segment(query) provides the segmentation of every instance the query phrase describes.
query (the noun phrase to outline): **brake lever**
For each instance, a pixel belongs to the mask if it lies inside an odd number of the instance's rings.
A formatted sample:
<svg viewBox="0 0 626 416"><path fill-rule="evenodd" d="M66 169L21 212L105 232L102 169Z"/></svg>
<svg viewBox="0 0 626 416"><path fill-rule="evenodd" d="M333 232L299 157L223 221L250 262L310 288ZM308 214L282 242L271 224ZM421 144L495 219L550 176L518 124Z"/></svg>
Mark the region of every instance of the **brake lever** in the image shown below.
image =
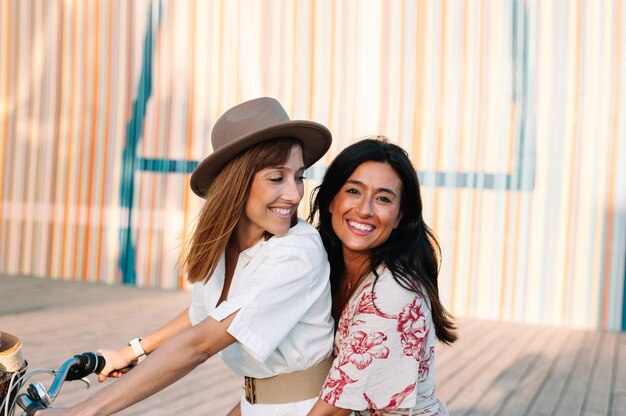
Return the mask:
<svg viewBox="0 0 626 416"><path fill-rule="evenodd" d="M81 381L87 386L84 388L89 389L91 387L91 383L87 377L85 377L78 380Z"/></svg>

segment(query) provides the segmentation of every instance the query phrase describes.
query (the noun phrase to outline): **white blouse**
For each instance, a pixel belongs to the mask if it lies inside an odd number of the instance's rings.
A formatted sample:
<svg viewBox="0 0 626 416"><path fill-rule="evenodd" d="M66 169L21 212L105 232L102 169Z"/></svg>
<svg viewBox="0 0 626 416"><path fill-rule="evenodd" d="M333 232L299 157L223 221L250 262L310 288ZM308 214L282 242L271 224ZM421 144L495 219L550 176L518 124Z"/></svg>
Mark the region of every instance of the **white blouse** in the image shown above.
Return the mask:
<svg viewBox="0 0 626 416"><path fill-rule="evenodd" d="M330 268L325 250L318 232L309 224L299 219L298 224L291 228L285 236L273 237L266 241L262 239L239 255L227 299L216 307L223 288L225 275L225 260L223 255L214 273L207 283L199 282L194 284L189 316L193 326L210 316L219 322L239 310L228 331L238 342L231 345L220 353L224 362L237 374L259 378L269 377L282 373L305 369L320 362L330 355L332 349L334 324L331 314Z"/></svg>

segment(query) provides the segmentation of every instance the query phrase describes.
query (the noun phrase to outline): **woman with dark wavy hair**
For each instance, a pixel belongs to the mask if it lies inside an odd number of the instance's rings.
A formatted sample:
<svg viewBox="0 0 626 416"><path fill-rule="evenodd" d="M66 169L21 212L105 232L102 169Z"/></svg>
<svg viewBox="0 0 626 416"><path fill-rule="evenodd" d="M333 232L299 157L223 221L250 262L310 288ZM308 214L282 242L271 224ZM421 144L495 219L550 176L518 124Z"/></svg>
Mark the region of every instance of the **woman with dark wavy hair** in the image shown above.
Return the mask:
<svg viewBox="0 0 626 416"><path fill-rule="evenodd" d="M448 415L446 407L434 394L434 353L436 339L448 345L457 339L452 318L440 301L438 283L440 248L433 232L424 222L418 178L406 152L382 136L360 141L344 149L330 165L321 184L314 192L309 220L316 224L328 254L331 267L331 284L333 300L333 313L337 326L334 349L334 361L318 401L309 415L349 415L353 411L358 415Z"/></svg>

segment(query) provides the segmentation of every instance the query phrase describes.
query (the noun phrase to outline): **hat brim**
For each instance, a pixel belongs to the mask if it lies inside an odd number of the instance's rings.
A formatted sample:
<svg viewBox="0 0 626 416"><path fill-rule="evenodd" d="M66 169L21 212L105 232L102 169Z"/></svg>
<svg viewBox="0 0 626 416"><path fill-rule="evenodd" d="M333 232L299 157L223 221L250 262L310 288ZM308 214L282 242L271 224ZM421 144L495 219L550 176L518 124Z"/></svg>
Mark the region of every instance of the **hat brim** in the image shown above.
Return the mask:
<svg viewBox="0 0 626 416"><path fill-rule="evenodd" d="M227 163L233 159L236 155L249 148L265 141L277 138L296 138L302 143L303 159L306 168L310 167L322 157L330 147L332 139L330 131L324 126L315 122L303 120L291 120L238 138L207 157L195 168L190 179L190 186L194 193L201 197L205 198L210 185Z"/></svg>

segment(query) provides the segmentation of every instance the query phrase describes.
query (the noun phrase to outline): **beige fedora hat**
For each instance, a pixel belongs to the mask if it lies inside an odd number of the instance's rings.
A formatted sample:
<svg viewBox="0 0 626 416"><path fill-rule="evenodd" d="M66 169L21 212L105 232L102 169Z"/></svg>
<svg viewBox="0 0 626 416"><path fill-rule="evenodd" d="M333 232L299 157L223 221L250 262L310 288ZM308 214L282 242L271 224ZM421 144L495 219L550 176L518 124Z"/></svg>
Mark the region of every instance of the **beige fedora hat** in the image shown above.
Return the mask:
<svg viewBox="0 0 626 416"><path fill-rule="evenodd" d="M275 138L296 138L302 143L304 164L308 168L323 156L330 147L332 139L330 131L324 126L316 122L303 120L291 120L282 106L276 99L269 97L262 97L242 103L228 110L217 120L212 129L211 138L213 152L198 165L191 175L190 186L194 193L204 198L212 182L223 168L234 156L258 143Z"/></svg>

